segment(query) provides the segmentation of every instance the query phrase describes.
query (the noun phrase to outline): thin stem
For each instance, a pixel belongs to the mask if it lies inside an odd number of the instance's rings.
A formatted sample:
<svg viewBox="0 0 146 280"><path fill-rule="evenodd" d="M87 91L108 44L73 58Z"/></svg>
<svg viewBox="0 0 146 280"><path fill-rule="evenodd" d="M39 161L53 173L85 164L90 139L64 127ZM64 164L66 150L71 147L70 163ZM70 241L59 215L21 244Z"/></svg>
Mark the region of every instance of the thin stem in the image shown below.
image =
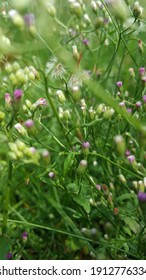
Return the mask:
<svg viewBox="0 0 146 280"><path fill-rule="evenodd" d="M51 97L49 93L48 92L48 85L47 78L44 74L45 89L45 92L48 100L52 109L53 112L57 120L59 125L60 125L61 129L64 133L66 139L69 145L70 147L71 145L70 140L67 134L66 133L65 129L59 117L57 110Z"/></svg>
<svg viewBox="0 0 146 280"><path fill-rule="evenodd" d="M12 162L10 159L8 169L8 175L7 184L5 190L4 208L3 210L4 214L3 215L2 230L2 235L5 235L7 230L7 226L8 214L9 207L10 197L10 192L12 180L12 171L13 169Z"/></svg>

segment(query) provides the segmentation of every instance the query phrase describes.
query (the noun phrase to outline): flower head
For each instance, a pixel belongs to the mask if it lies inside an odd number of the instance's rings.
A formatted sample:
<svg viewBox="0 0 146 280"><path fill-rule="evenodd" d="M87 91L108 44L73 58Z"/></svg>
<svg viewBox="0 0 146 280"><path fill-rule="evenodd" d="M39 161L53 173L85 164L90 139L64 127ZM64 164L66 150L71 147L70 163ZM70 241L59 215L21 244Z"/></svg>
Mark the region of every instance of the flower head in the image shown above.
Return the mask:
<svg viewBox="0 0 146 280"><path fill-rule="evenodd" d="M128 160L131 164L135 162L135 156L133 155L129 155L127 158Z"/></svg>
<svg viewBox="0 0 146 280"><path fill-rule="evenodd" d="M42 98L40 98L36 101L35 105L36 103L36 106L43 106L47 105L46 99Z"/></svg>
<svg viewBox="0 0 146 280"><path fill-rule="evenodd" d="M25 14L23 18L24 20L26 25L29 27L33 25L34 25L35 21L35 19L34 14L26 14L26 16Z"/></svg>
<svg viewBox="0 0 146 280"><path fill-rule="evenodd" d="M146 193L144 192L139 191L138 194L138 200L142 202L146 202Z"/></svg>
<svg viewBox="0 0 146 280"><path fill-rule="evenodd" d="M142 99L143 97L143 102L146 103L146 95L143 95Z"/></svg>
<svg viewBox="0 0 146 280"><path fill-rule="evenodd" d="M23 91L20 89L16 89L14 92L14 100L15 102L19 102L21 99L23 95Z"/></svg>
<svg viewBox="0 0 146 280"><path fill-rule="evenodd" d="M34 121L31 119L29 119L24 122L26 123L24 123L27 128L30 128L34 126Z"/></svg>
<svg viewBox="0 0 146 280"><path fill-rule="evenodd" d="M123 85L122 81L119 81L116 83L118 88L121 88Z"/></svg>
<svg viewBox="0 0 146 280"><path fill-rule="evenodd" d="M28 231L27 233L26 231L22 233L22 238L24 243L27 241L28 237Z"/></svg>

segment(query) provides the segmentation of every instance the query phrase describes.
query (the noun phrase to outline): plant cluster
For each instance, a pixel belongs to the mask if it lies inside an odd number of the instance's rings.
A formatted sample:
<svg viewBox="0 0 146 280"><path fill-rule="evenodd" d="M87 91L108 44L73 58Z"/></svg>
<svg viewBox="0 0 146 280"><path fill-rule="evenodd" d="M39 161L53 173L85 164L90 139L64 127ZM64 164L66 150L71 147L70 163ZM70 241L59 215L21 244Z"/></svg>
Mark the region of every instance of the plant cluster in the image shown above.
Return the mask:
<svg viewBox="0 0 146 280"><path fill-rule="evenodd" d="M146 124L146 67L145 63L146 49L145 29L146 25L146 4L132 0L43 0L39 1L23 0L3 0L0 4L0 139L0 259L126 259L146 259Z"/></svg>

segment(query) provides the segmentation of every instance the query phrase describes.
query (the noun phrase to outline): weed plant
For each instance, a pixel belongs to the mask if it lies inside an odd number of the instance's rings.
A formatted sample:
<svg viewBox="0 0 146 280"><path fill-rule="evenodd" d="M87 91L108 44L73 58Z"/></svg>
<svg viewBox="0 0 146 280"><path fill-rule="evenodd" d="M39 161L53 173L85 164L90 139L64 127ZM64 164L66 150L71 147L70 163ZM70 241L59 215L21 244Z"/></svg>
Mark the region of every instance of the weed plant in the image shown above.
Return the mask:
<svg viewBox="0 0 146 280"><path fill-rule="evenodd" d="M122 0L103 0L99 1L79 0L11 0L0 1L0 259L29 260L43 260L96 259L102 260L133 259L146 259L146 116L146 38L145 34L146 24L146 6L144 1Z"/></svg>

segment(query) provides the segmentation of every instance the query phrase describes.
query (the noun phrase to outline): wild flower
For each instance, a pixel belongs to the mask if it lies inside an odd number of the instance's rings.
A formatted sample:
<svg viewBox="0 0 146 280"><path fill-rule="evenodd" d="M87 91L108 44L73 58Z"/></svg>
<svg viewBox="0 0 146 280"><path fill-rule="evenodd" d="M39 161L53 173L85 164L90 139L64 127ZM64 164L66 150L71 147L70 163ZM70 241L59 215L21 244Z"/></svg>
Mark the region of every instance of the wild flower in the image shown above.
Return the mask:
<svg viewBox="0 0 146 280"><path fill-rule="evenodd" d="M66 72L66 70L62 63L59 62L56 57L52 57L47 63L46 65L46 69L45 71L46 75L50 75L51 79L57 80L58 79L64 79Z"/></svg>

